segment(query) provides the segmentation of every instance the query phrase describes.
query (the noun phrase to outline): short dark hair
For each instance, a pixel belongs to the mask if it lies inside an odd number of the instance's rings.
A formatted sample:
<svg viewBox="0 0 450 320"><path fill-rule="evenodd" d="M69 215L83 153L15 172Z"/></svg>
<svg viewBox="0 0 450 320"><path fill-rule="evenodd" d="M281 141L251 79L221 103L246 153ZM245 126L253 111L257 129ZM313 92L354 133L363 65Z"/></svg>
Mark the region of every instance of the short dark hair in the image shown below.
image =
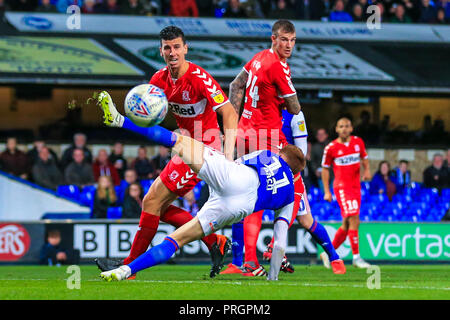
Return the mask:
<svg viewBox="0 0 450 320"><path fill-rule="evenodd" d="M160 44L162 44L162 40L173 40L177 38L181 37L184 45L186 42L185 36L183 31L178 27L172 25L166 27L161 30L159 35L160 39Z"/></svg>
<svg viewBox="0 0 450 320"><path fill-rule="evenodd" d="M284 155L283 159L289 166L293 174L295 175L301 171L305 167L306 163L305 157L301 149L291 144L288 144L280 150L280 155Z"/></svg>
<svg viewBox="0 0 450 320"><path fill-rule="evenodd" d="M335 126L336 128L337 126L337 125L340 120L345 120L343 119L350 121L351 125L352 123L352 119L351 115L341 115L341 117L340 115L336 121Z"/></svg>
<svg viewBox="0 0 450 320"><path fill-rule="evenodd" d="M295 26L290 21L281 19L275 22L272 28L272 33L273 35L277 35L280 30L285 32L288 33L294 33L295 31Z"/></svg>
<svg viewBox="0 0 450 320"><path fill-rule="evenodd" d="M404 159L401 159L399 162L400 164L404 163L408 165L409 163L409 161Z"/></svg>

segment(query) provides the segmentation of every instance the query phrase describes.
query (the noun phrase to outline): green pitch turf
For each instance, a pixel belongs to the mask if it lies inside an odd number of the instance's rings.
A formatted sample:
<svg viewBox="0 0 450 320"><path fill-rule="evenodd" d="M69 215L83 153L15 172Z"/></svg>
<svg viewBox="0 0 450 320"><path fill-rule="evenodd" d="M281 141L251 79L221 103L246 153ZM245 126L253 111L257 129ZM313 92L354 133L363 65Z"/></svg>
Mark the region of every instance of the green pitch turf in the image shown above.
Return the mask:
<svg viewBox="0 0 450 320"><path fill-rule="evenodd" d="M208 278L209 266L203 265L188 266L184 265L163 265L138 273L138 279L119 282L105 282L99 278L99 272L95 266L81 266L81 289L67 289L67 280L70 275L66 271L66 267L20 266L0 266L0 300L13 299L112 299L116 300L135 299L162 299L166 300L187 299L241 300L322 299L450 299L450 265L381 265L381 289L367 289L367 278L372 275L348 265L346 275L334 275L331 271L319 266L296 265L294 274L280 274L279 282L269 282L262 278L252 278L239 275L220 275L214 279Z"/></svg>

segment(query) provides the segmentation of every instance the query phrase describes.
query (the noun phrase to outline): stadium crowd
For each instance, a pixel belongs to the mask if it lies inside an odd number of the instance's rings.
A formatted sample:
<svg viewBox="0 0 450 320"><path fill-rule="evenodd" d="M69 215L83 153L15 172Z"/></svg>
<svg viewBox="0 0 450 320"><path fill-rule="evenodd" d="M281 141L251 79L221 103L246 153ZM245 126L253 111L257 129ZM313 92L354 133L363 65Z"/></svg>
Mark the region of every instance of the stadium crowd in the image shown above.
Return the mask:
<svg viewBox="0 0 450 320"><path fill-rule="evenodd" d="M86 134L78 133L73 136L73 143L62 152L60 160L54 151L48 147L43 139L37 138L33 143L33 148L27 151L18 149L16 137L8 137L5 150L0 150L0 170L21 178L74 199L80 203L91 207L93 218L119 217L124 218L139 218L143 197L170 159L169 149L160 146L157 155L152 158L148 157L146 146L140 146L134 159L127 159L124 155L124 145L120 142L113 143L110 150L99 149L94 156L87 144ZM386 203L413 200L407 197L417 195L418 187L428 191L440 209L448 212L448 203L441 206L439 199L446 199L450 194L450 148L446 154L434 154L431 164L423 171L423 183L419 184L412 181L408 160L400 160L393 170L388 160L380 162L378 170L373 176L371 182L363 186L363 199L374 202L380 199ZM321 164L324 147L331 141L327 128L318 128L308 145L307 166L302 174L308 191L311 195L312 205L323 203L323 187L321 178ZM204 184L200 184L191 192L176 201L178 205L195 215L208 195Z"/></svg>
<svg viewBox="0 0 450 320"><path fill-rule="evenodd" d="M65 13L69 5L77 5L81 7L81 12L87 14L117 14L140 15L158 15L200 17L213 17L273 19L289 19L352 22L362 22L367 21L368 16L372 14L367 12L368 6L374 5L378 6L382 22L409 23L448 24L450 20L450 0L444 0L0 0L0 12L13 11L58 12Z"/></svg>

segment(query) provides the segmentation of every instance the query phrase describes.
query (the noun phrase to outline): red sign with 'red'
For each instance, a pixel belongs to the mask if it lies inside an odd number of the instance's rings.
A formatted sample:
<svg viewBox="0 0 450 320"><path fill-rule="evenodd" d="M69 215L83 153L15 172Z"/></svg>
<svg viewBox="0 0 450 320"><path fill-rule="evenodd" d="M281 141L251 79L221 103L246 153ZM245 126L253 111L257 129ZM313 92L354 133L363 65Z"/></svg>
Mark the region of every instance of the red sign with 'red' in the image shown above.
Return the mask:
<svg viewBox="0 0 450 320"><path fill-rule="evenodd" d="M14 261L18 260L28 252L30 245L30 237L26 229L20 224L7 223L5 224L0 224L0 261Z"/></svg>

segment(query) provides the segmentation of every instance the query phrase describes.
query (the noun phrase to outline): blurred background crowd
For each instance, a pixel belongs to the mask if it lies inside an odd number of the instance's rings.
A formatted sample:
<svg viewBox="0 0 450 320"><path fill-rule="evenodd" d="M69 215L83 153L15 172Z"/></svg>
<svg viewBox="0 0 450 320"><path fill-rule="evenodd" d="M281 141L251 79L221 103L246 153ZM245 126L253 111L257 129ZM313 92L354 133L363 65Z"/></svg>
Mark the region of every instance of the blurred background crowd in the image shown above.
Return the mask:
<svg viewBox="0 0 450 320"><path fill-rule="evenodd" d="M0 0L0 11L27 11L65 13L69 5L77 5L81 7L81 12L85 14L116 14L139 15L155 15L187 17L212 17L275 19L321 20L325 21L356 22L365 22L373 12L368 12L367 8L371 5L376 5L379 9L382 22L409 23L447 24L450 20L450 0L445 0Z"/></svg>

